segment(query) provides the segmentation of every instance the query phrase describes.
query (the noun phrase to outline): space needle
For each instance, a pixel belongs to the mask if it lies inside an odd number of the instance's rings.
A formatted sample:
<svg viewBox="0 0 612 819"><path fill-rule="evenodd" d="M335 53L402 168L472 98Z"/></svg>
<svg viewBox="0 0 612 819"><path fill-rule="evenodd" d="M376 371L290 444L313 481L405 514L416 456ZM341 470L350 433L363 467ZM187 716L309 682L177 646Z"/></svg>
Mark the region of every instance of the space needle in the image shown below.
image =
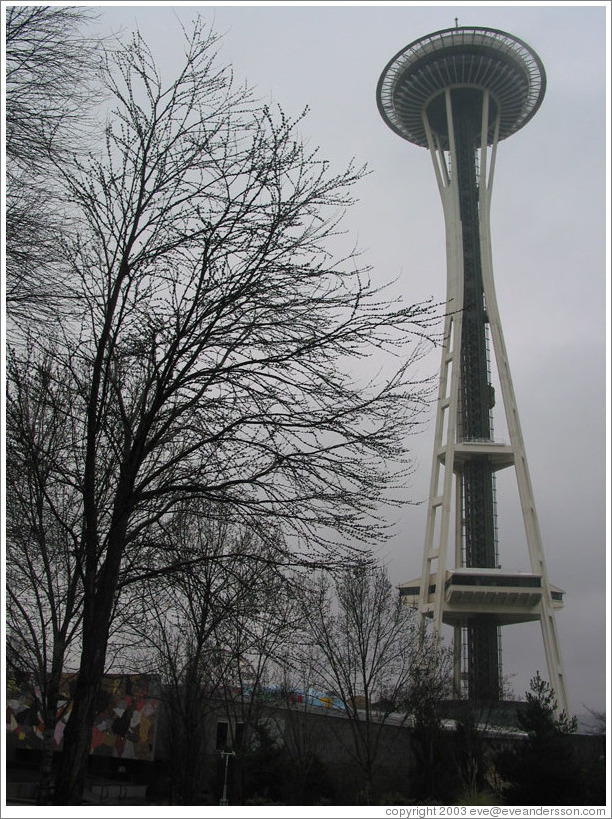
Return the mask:
<svg viewBox="0 0 612 819"><path fill-rule="evenodd" d="M447 295L421 577L399 586L404 602L418 607L423 616L431 619L438 635L445 623L453 629L455 685L457 692L480 704L502 700L501 631L507 626L532 621L540 622L549 677L560 708L569 713L564 671L555 618L563 603L563 592L549 581L528 465L494 285L490 222L491 198L498 144L527 124L542 103L546 87L545 69L537 54L522 40L496 28L454 26L415 40L390 59L377 84L377 104L384 121L400 137L430 152L443 209L446 233ZM496 506L496 472L513 469L518 491L529 567L512 573L501 569ZM494 412L504 412L509 441L496 440L493 430ZM499 390L492 382L495 369Z"/></svg>

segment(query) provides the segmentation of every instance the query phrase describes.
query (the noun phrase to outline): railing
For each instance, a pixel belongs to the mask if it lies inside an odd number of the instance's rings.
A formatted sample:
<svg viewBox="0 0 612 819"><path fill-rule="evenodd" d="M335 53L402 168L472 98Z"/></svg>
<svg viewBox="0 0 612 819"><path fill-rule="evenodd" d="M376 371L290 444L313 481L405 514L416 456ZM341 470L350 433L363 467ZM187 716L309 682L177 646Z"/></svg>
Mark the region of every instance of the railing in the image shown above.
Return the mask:
<svg viewBox="0 0 612 819"><path fill-rule="evenodd" d="M36 804L38 791L38 782L26 781L28 782L6 782L6 797L7 803L18 804Z"/></svg>
<svg viewBox="0 0 612 819"><path fill-rule="evenodd" d="M144 800L146 792L146 786L122 782L116 782L105 780L97 780L90 779L86 788L86 792L85 801L90 804L122 804L135 799L140 801Z"/></svg>

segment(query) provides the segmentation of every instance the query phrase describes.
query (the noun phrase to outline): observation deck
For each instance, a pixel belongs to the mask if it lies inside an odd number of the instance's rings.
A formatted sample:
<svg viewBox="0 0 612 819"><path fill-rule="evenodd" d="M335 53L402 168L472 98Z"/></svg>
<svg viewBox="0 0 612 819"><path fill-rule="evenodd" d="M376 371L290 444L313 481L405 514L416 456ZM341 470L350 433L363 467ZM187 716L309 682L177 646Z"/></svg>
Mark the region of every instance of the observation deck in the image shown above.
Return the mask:
<svg viewBox="0 0 612 819"><path fill-rule="evenodd" d="M486 89L494 100L489 116L488 145L494 142L496 114L500 113L498 140L506 138L520 129L534 116L542 101L546 86L545 70L539 56L523 41L500 30L480 27L456 27L438 31L414 41L395 55L384 68L377 87L377 104L382 117L390 128L403 138L419 146L427 147L428 143L424 122L424 112L428 115L433 129L441 138L443 147L449 147L443 91L457 88L463 96L463 103L468 106L473 105Z"/></svg>
<svg viewBox="0 0 612 819"><path fill-rule="evenodd" d="M505 625L540 620L540 605L544 591L541 576L533 573L507 572L497 569L458 568L445 573L444 594L445 603L443 621L450 625L460 624L467 616L472 617L477 614L494 614L499 625ZM414 607L420 607L423 613L428 614L428 604L420 605L421 578L399 585L400 596L405 604ZM563 607L563 590L551 585L550 590L552 608L557 610ZM436 593L437 575L431 576L428 598Z"/></svg>
<svg viewBox="0 0 612 819"><path fill-rule="evenodd" d="M514 465L515 459L513 448L508 444L490 439L464 439L454 445L454 453L453 470L457 473L461 472L465 463L476 457L486 456L493 471L497 471ZM446 464L446 447L441 447L438 451L438 458L442 464Z"/></svg>

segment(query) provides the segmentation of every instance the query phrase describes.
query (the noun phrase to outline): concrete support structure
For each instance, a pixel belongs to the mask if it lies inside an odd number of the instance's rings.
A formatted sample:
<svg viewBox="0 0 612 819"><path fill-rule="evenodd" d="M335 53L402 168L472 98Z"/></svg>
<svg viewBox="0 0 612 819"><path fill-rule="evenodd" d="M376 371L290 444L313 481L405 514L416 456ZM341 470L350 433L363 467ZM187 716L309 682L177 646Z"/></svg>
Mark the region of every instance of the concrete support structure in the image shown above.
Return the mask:
<svg viewBox="0 0 612 819"><path fill-rule="evenodd" d="M562 592L549 582L526 455L494 287L490 224L491 195L498 143L522 127L537 112L545 91L545 74L540 59L525 43L501 31L485 28L457 27L436 32L412 43L390 60L379 81L376 97L382 118L400 136L429 150L444 210L447 258L447 300L423 560L421 577L400 586L404 600L432 619L439 634L444 623L454 628L456 686L476 702L491 702L501 699L501 627L515 623L540 621L550 680L561 708L569 712L562 660L555 621L555 610L562 606ZM498 566L495 473L503 468L515 470L530 565L529 573L506 573ZM496 398L491 376L491 364L496 366L509 442L495 441L492 421Z"/></svg>

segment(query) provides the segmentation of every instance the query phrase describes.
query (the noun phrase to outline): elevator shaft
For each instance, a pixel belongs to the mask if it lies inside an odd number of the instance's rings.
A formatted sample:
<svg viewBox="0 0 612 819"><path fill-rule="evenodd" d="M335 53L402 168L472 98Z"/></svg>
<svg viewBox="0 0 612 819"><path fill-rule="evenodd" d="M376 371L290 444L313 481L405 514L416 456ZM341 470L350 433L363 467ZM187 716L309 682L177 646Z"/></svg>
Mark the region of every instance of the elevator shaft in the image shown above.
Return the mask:
<svg viewBox="0 0 612 819"><path fill-rule="evenodd" d="M491 440L492 387L490 383L487 349L487 318L482 275L479 218L479 195L476 160L477 141L481 131L482 93L456 90L452 94L453 127L455 139L456 169L462 230L464 282L460 361L460 391L458 433L462 441ZM488 456L474 456L464 462L461 479L462 483L465 554L465 565L469 568L496 568L494 488L493 470ZM467 620L468 686L470 700L495 701L500 699L499 644L497 621L493 614L481 614Z"/></svg>

